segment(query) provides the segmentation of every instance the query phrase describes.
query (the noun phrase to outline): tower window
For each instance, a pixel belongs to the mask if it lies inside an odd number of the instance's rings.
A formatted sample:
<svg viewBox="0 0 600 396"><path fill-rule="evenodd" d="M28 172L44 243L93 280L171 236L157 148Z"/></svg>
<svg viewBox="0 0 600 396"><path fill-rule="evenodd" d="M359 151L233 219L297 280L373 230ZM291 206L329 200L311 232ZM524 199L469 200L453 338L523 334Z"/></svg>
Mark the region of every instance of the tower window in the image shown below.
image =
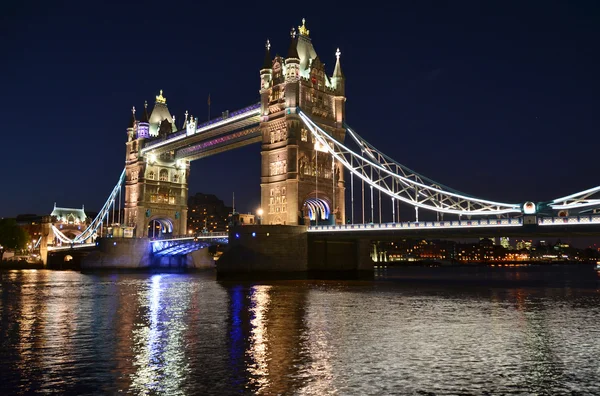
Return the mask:
<svg viewBox="0 0 600 396"><path fill-rule="evenodd" d="M303 128L301 130L301 141L307 142L308 140L307 131L308 133L307 129Z"/></svg>
<svg viewBox="0 0 600 396"><path fill-rule="evenodd" d="M166 169L162 169L161 171L160 169L159 180L162 181L168 181L168 171Z"/></svg>
<svg viewBox="0 0 600 396"><path fill-rule="evenodd" d="M148 174L148 179L153 180L155 179L155 175L154 171L150 171Z"/></svg>

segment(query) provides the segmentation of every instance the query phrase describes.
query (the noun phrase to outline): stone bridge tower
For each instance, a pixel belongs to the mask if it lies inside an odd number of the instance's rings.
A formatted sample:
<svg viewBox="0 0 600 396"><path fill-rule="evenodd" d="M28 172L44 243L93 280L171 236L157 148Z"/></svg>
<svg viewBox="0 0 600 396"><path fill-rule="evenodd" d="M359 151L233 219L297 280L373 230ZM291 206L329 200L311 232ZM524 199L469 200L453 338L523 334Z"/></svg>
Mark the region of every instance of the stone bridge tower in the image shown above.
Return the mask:
<svg viewBox="0 0 600 396"><path fill-rule="evenodd" d="M298 114L300 109L322 128L340 142L346 137L343 123L345 119L345 81L340 64L340 51L335 52L337 58L333 76L329 77L325 71L325 66L316 54L303 19L298 31L292 29L290 46L286 58L279 56L271 57L269 40L267 41L265 59L261 72L261 129L262 133L261 166L261 204L264 212L263 224L277 224L298 225L343 223L345 210L344 170L314 139L310 131L305 127Z"/></svg>
<svg viewBox="0 0 600 396"><path fill-rule="evenodd" d="M189 161L176 160L173 152L167 152L158 156L151 154L143 154L142 150L146 141L150 139L157 141L178 130L174 120L167 107L165 98L161 90L149 117L145 103L143 117L138 121L135 116L135 108L132 109L132 118L127 131L128 138L126 147L125 201L124 218L125 236L143 237L161 234L185 235L187 226L187 217L188 179L190 166ZM155 231L150 231L150 226Z"/></svg>

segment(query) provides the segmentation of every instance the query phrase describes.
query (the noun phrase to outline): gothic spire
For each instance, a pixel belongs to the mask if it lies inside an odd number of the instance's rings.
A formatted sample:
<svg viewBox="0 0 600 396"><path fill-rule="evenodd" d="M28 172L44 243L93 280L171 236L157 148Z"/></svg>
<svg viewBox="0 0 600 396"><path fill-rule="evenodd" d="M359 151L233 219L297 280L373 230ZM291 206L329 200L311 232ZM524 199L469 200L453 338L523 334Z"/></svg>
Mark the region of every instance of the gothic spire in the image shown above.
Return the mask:
<svg viewBox="0 0 600 396"><path fill-rule="evenodd" d="M340 51L338 47L335 54L336 56L336 63L333 75L333 77L341 77L343 78L344 76L341 68L340 61L341 52Z"/></svg>
<svg viewBox="0 0 600 396"><path fill-rule="evenodd" d="M186 130L188 123L188 116L189 114L187 110L186 110L185 114L185 118L184 123L182 129Z"/></svg>
<svg viewBox="0 0 600 396"><path fill-rule="evenodd" d="M297 49L297 41L295 28L292 28L290 33L291 37L291 41L290 46L288 52L288 58L300 59Z"/></svg>
<svg viewBox="0 0 600 396"><path fill-rule="evenodd" d="M265 47L266 49L264 61L262 69L272 69L272 60L270 52L270 49L271 45L269 40L267 39Z"/></svg>
<svg viewBox="0 0 600 396"><path fill-rule="evenodd" d="M130 128L134 128L136 122L135 113L135 107L133 107L131 111L132 111L132 116L130 122L128 126L128 130Z"/></svg>
<svg viewBox="0 0 600 396"><path fill-rule="evenodd" d="M145 101L144 106L144 111L141 119L140 122L148 123L149 121L149 116L147 111L147 107L148 107L147 101Z"/></svg>

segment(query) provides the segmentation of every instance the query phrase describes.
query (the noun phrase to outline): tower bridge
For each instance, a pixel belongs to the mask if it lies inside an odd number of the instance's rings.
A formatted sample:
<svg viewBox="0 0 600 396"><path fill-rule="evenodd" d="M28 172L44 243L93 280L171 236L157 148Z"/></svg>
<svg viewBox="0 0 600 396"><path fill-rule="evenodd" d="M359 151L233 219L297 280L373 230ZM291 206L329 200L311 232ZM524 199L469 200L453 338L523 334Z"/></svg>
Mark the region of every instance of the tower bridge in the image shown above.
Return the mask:
<svg viewBox="0 0 600 396"><path fill-rule="evenodd" d="M545 202L501 202L460 192L419 174L372 145L346 123L346 79L341 66L341 52L337 49L332 74L328 73L311 40L304 19L300 27L291 30L287 56L272 55L270 41L266 41L264 61L260 70L259 102L202 123L186 111L183 122L178 124L167 107L167 98L161 90L149 112L147 102L138 114L134 107L127 131L125 167L103 208L81 233L73 237L61 236L75 243L88 243L95 238L98 229L117 208L124 207L124 217L116 222L121 235L130 238L148 237L149 224L160 224L160 237L186 235L188 184L191 162L251 144L261 144L260 176L262 219L263 226L302 226L311 235L323 235L386 232L421 232L425 230L496 229L538 226L545 229L577 223L570 230L588 227L595 231L600 219L594 214L600 207L600 186ZM198 244L183 244L188 247L162 249L160 254L184 254ZM419 210L435 213L436 222L419 221ZM378 131L365 131L370 135Z"/></svg>

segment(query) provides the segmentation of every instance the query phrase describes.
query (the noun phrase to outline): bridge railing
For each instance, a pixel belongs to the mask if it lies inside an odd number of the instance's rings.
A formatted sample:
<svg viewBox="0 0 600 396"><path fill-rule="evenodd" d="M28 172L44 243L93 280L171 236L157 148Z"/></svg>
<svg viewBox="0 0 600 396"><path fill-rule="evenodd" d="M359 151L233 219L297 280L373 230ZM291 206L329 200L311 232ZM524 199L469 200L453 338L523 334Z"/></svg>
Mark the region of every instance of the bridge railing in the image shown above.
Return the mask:
<svg viewBox="0 0 600 396"><path fill-rule="evenodd" d="M220 238L228 238L229 235L228 232L209 232L207 233L199 233L179 235L167 235L151 238L150 237L151 241L181 240L205 239Z"/></svg>
<svg viewBox="0 0 600 396"><path fill-rule="evenodd" d="M388 230L401 229L405 230L457 228L482 227L517 227L523 225L522 218L515 218L505 219L484 219L462 220L440 221L407 222L387 223L377 224L379 223L355 224L331 225L319 225L309 227L309 232L330 231L354 231L377 230Z"/></svg>
<svg viewBox="0 0 600 396"><path fill-rule="evenodd" d="M600 215L583 215L579 216L555 217L542 217L538 218L538 225L543 226L560 225L564 226L565 225L597 224L600 224Z"/></svg>

